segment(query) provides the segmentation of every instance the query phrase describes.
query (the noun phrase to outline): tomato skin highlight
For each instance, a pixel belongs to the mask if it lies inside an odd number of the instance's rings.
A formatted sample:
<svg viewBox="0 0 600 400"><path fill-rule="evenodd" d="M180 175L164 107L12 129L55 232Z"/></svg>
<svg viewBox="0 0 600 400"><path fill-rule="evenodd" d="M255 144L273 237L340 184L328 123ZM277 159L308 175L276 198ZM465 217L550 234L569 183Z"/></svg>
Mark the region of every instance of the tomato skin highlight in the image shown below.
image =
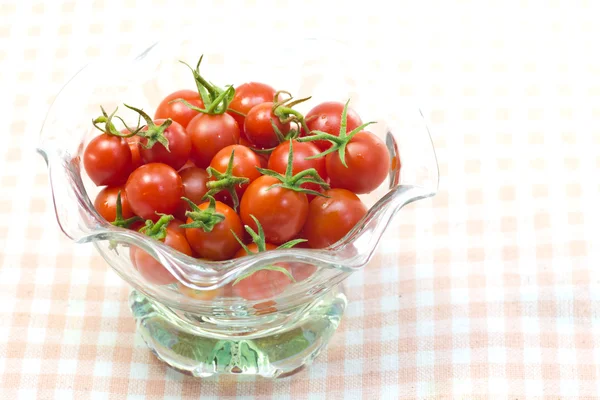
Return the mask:
<svg viewBox="0 0 600 400"><path fill-rule="evenodd" d="M292 174L296 174L307 169L314 168L322 179L326 181L328 177L326 168L325 157L307 160L306 158L319 154L321 151L313 142L299 142L293 139L293 151ZM289 140L280 144L274 149L269 158L268 169L275 171L281 174L285 174L287 166L289 149ZM300 187L320 192L321 186L314 183L303 183ZM315 196L307 193L308 201L312 200Z"/></svg>
<svg viewBox="0 0 600 400"><path fill-rule="evenodd" d="M239 143L240 137L240 130L237 123L233 117L226 113L220 115L200 114L193 118L186 129L192 144L190 155L191 159L197 167L203 168L207 168L215 155L222 149L227 146Z"/></svg>
<svg viewBox="0 0 600 400"><path fill-rule="evenodd" d="M181 199L183 195L183 184L181 178L173 168L165 164L157 163L150 163L142 166L135 170L129 177L125 186L125 191L129 201L130 206L134 213L144 219L149 219L156 221L161 217L155 213L172 214L176 211Z"/></svg>
<svg viewBox="0 0 600 400"><path fill-rule="evenodd" d="M331 189L324 192L327 197L317 197L310 202L308 216L305 224L303 228L303 234L308 241L308 245L312 248L325 248L335 243L346 235L367 212L367 208L357 196L349 190L343 189Z"/></svg>
<svg viewBox="0 0 600 400"><path fill-rule="evenodd" d="M238 86L235 90L235 96L228 108L240 112L245 115L256 105L266 102L273 101L276 92L274 88L266 84L257 82L248 82ZM241 137L245 137L244 125L245 117L230 111L229 113L239 125Z"/></svg>
<svg viewBox="0 0 600 400"><path fill-rule="evenodd" d="M378 136L366 131L361 131L356 134L348 143L345 150L345 161L347 166L344 166L341 161L338 152L333 152L326 156L326 165L327 173L330 179L330 184L332 188L341 188L349 190L357 194L361 194L368 193L376 189L386 178L390 170L390 158L389 153L385 144Z"/></svg>
<svg viewBox="0 0 600 400"><path fill-rule="evenodd" d="M216 201L216 212L224 215L225 219L215 225L209 233L200 228L185 228L185 235L192 249L197 253L199 257L211 260L218 261L230 259L241 247L235 238L231 231L233 230L238 237L242 237L243 229L240 219L236 212L230 207L222 202ZM209 206L209 202L205 202L197 206L202 210L206 210ZM193 223L192 219L188 217L187 223Z"/></svg>
<svg viewBox="0 0 600 400"><path fill-rule="evenodd" d="M121 192L122 216L123 219L133 218L134 214L129 204L128 199L123 186L116 186L114 187L105 187L100 191L94 201L94 206L96 210L103 218L109 222L115 221L116 217L116 208L118 193Z"/></svg>
<svg viewBox="0 0 600 400"><path fill-rule="evenodd" d="M93 138L84 151L83 160L84 167L91 180L98 186L117 186L125 183L129 174L132 170L132 157L130 148L128 142L123 138L104 133Z"/></svg>
<svg viewBox="0 0 600 400"><path fill-rule="evenodd" d="M272 123L277 127L284 137L289 133L291 126L289 122L283 124L273 111L273 102L266 102L254 106L248 113L245 119L244 127L246 138L256 147L262 149L268 149L277 146L280 142L273 127Z"/></svg>
<svg viewBox="0 0 600 400"><path fill-rule="evenodd" d="M282 244L294 238L300 231L306 220L308 213L308 201L306 195L303 193L271 185L281 183L277 179L269 176L263 175L249 185L241 200L240 207L240 216L244 224L256 230L257 226L251 216L252 214L259 220L263 227L266 241L277 245Z"/></svg>
<svg viewBox="0 0 600 400"><path fill-rule="evenodd" d="M168 165L177 170L187 163L191 150L191 141L183 127L174 120L169 127L164 131L164 135L169 143L169 151L160 143L156 143L150 148L145 147L148 141L146 138L141 138L139 148L140 156L145 164L152 163L163 163ZM157 125L161 125L165 120L158 119L153 122Z"/></svg>
<svg viewBox="0 0 600 400"><path fill-rule="evenodd" d="M154 258L142 249L133 246L130 251L130 257L134 265L144 278L151 283L159 285L164 285L177 282L177 279L160 263ZM173 220L166 228L167 233L163 242L167 245L180 252L189 256L193 255L191 249L184 235L170 224L174 222Z"/></svg>
<svg viewBox="0 0 600 400"><path fill-rule="evenodd" d="M312 131L316 130L328 133L332 135L339 136L340 129L341 117L344 107L343 103L330 101L322 103L316 106L307 113L305 117L308 128ZM362 121L359 115L353 109L349 107L347 111L347 133L361 125ZM313 142L323 151L328 149L332 146L331 142L324 140L318 140Z"/></svg>
<svg viewBox="0 0 600 400"><path fill-rule="evenodd" d="M192 109L191 109L181 102L168 103L173 100L181 98L187 101L192 105L199 108L204 108L204 105L197 91L193 90L183 89L172 93L165 97L158 106L153 119L166 119L170 118L184 128L186 128L190 121L200 113Z"/></svg>

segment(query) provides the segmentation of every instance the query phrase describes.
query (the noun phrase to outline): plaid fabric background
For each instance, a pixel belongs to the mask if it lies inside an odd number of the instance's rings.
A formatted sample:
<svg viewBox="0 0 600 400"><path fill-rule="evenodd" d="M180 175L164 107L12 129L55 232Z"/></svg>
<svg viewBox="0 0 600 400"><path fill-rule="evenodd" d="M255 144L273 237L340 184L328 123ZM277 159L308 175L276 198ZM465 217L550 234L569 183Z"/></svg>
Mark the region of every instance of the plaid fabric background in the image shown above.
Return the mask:
<svg viewBox="0 0 600 400"><path fill-rule="evenodd" d="M0 399L79 399L259 397L283 399L506 398L598 398L600 394L600 244L598 238L600 191L600 78L598 2L584 1L399 2L393 7L382 2L266 1L221 2L112 0L43 2L0 0L0 109L2 113L0 156ZM273 35L338 35L367 44L382 55L381 79L391 72L402 78L380 101L414 98L427 112L440 163L442 185L436 198L413 204L400 213L385 236L373 264L346 282L350 304L343 322L326 352L307 370L291 378L273 381L244 377L195 380L168 369L154 358L138 337L126 301L129 289L87 245L73 245L61 234L55 220L44 164L33 148L45 113L57 90L84 64L95 58L125 55L182 24L196 24L209 41L219 38L201 30L205 10L224 19L241 8L248 19L240 26L228 26L229 34L240 36L240 46L264 45L243 42L245 29L263 29Z"/></svg>

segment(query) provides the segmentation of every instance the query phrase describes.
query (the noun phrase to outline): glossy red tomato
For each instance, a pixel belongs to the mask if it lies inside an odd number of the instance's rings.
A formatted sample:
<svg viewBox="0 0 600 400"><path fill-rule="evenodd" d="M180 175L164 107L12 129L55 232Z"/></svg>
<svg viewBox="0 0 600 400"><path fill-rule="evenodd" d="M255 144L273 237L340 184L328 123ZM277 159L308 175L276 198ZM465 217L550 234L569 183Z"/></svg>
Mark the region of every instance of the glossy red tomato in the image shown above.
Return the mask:
<svg viewBox="0 0 600 400"><path fill-rule="evenodd" d="M308 210L308 202L306 194L285 188L272 186L281 182L272 176L263 175L250 184L243 195L240 205L240 216L244 224L256 230L257 226L251 216L252 214L259 220L263 227L266 241L275 244L282 244L294 238L300 231L307 218Z"/></svg>
<svg viewBox="0 0 600 400"><path fill-rule="evenodd" d="M211 162L210 167L221 173L225 173L227 168L233 151L233 168L231 172L232 177L245 178L249 179L248 183L234 186L237 195L240 199L249 184L262 175L256 168L261 166L260 157L247 147L240 145L232 145L224 148L217 153ZM231 206L231 196L225 189L217 194L215 198ZM217 177L213 176L210 180L215 181Z"/></svg>
<svg viewBox="0 0 600 400"><path fill-rule="evenodd" d="M132 160L132 171L144 164L140 154L140 148L139 144L140 140L140 137L136 135L126 139L130 148ZM125 130L121 133L127 134L129 131Z"/></svg>
<svg viewBox="0 0 600 400"><path fill-rule="evenodd" d="M98 186L115 186L124 184L132 170L132 157L130 148L128 143L124 138L104 133L91 140L84 152L83 159L84 168L92 181Z"/></svg>
<svg viewBox="0 0 600 400"><path fill-rule="evenodd" d="M324 192L327 197L316 197L310 203L308 217L303 229L303 233L308 241L309 246L313 248L325 248L335 243L346 235L367 212L367 208L355 194L345 189L331 189Z"/></svg>
<svg viewBox="0 0 600 400"><path fill-rule="evenodd" d="M199 112L191 109L181 102L177 102L169 103L173 100L181 98L185 100L195 107L204 108L204 105L197 91L184 89L174 92L164 98L156 109L154 119L166 119L170 118L175 122L186 128L189 123Z"/></svg>
<svg viewBox="0 0 600 400"><path fill-rule="evenodd" d="M184 128L178 123L173 121L163 132L164 136L169 141L169 150L159 142L154 143L151 148L146 148L149 139L141 137L139 150L142 160L146 163L163 163L168 165L177 170L181 168L187 161L189 157L191 149L191 141ZM153 121L156 126L162 125L165 120L158 119ZM148 131L147 127L141 131Z"/></svg>
<svg viewBox="0 0 600 400"><path fill-rule="evenodd" d="M191 120L186 130L191 140L192 146L190 157L197 167L203 168L207 168L211 161L218 151L230 145L238 144L240 137L240 131L237 123L234 118L227 114L214 115L206 114L200 114Z"/></svg>
<svg viewBox="0 0 600 400"><path fill-rule="evenodd" d="M336 102L325 102L316 106L307 113L305 117L308 128L312 131L316 130L325 132L339 137L341 117L344 107L344 103ZM347 133L361 125L362 121L358 114L352 108L348 108L347 113ZM332 146L331 142L324 140L313 141L323 152Z"/></svg>
<svg viewBox="0 0 600 400"><path fill-rule="evenodd" d="M116 218L116 208L118 193L121 192L122 219L127 219L133 217L134 214L129 204L128 199L123 186L117 186L115 187L106 187L100 191L95 199L94 206L97 211L103 218L109 222L114 222Z"/></svg>
<svg viewBox="0 0 600 400"><path fill-rule="evenodd" d="M183 186L181 178L173 168L165 164L157 163L151 163L142 166L135 170L129 177L125 186L125 190L131 207L135 214L145 219L149 219L156 221L160 217L155 213L173 214L176 210L180 203L180 200L183 195Z"/></svg>
<svg viewBox="0 0 600 400"><path fill-rule="evenodd" d="M347 189L357 194L369 193L378 187L386 178L390 170L390 158L389 153L385 144L378 136L366 131L361 131L351 138L346 146L345 151L345 161L347 166L343 165L339 156L339 152L336 151L326 156L326 163L327 173L330 179L331 187Z"/></svg>
<svg viewBox="0 0 600 400"><path fill-rule="evenodd" d="M245 115L256 105L266 102L273 101L276 90L270 86L263 83L253 82L249 82L241 85L236 88L234 97L232 101L229 105L229 109L237 111ZM241 135L245 137L244 128L243 130L245 117L233 112L228 113L235 119L239 126L241 131Z"/></svg>
<svg viewBox="0 0 600 400"><path fill-rule="evenodd" d="M306 159L321 152L317 146L312 142L306 142L302 143L295 140L293 142L293 152L292 171L294 175L307 169L314 168L323 180L327 180L327 173L325 165L325 157L313 159ZM286 171L289 153L289 140L277 146L273 151L269 159L268 169L284 174ZM304 183L301 187L319 192L322 188L318 184L312 183ZM314 195L307 195L311 201Z"/></svg>
<svg viewBox="0 0 600 400"><path fill-rule="evenodd" d="M145 251L132 246L130 254L133 264L144 278L151 283L159 285L164 285L177 282L177 280L163 265ZM192 252L184 234L172 226L173 221L166 227L166 235L163 241L166 245L186 255L191 256Z"/></svg>
<svg viewBox="0 0 600 400"><path fill-rule="evenodd" d="M215 212L224 215L225 219L215 224L211 231L207 232L200 228L186 228L185 233L188 241L192 249L197 253L199 257L215 261L228 259L232 257L241 246L232 232L241 237L243 233L243 228L239 217L233 209L217 200ZM209 206L209 202L204 202L197 207L201 210L206 210ZM193 222L193 218L187 218L187 225Z"/></svg>
<svg viewBox="0 0 600 400"><path fill-rule="evenodd" d="M273 102L266 102L255 106L249 111L245 119L244 128L246 137L256 148L263 149L267 149L272 148L278 145L280 141L275 132L272 123L277 127L284 137L289 133L291 126L289 122L283 124L273 111Z"/></svg>
<svg viewBox="0 0 600 400"><path fill-rule="evenodd" d="M249 300L259 300L269 298L280 294L288 285L292 283L291 279L285 274L279 271L271 270L258 270L251 275L241 280L232 286L233 295ZM239 258L248 255L243 248L236 253L235 258ZM251 252L258 252L258 246L253 243L247 246ZM276 246L270 243L265 243L266 251L275 250ZM289 271L290 269L288 265L283 263L279 263L275 266L284 268Z"/></svg>

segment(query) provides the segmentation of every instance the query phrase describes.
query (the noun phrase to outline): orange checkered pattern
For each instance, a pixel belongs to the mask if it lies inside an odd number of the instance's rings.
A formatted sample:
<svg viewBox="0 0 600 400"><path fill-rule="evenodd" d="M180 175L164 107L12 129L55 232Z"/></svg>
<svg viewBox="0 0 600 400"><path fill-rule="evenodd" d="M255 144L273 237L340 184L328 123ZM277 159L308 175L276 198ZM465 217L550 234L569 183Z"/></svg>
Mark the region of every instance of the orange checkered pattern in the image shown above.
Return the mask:
<svg viewBox="0 0 600 400"><path fill-rule="evenodd" d="M0 3L0 106L3 126L0 149L0 399L246 398L309 399L484 398L598 398L600 394L600 245L597 234L600 223L600 77L598 3L589 1L513 2L397 2L394 11L384 2L368 1L357 4L305 0L218 2L109 0L48 2L4 0ZM202 24L202 14L209 11L222 20L242 8L245 19L227 30L245 45L243 31L267 26L272 35L341 36L378 50L383 59L372 61L398 82L379 101L413 100L425 108L440 162L441 186L437 197L410 205L400 213L385 236L371 266L349 278L346 287L350 302L345 319L328 348L307 371L275 382L243 376L195 380L166 368L149 352L136 332L126 301L129 289L88 245L73 245L61 234L55 220L43 161L33 150L47 108L60 87L80 66L96 58L126 55L182 24Z"/></svg>

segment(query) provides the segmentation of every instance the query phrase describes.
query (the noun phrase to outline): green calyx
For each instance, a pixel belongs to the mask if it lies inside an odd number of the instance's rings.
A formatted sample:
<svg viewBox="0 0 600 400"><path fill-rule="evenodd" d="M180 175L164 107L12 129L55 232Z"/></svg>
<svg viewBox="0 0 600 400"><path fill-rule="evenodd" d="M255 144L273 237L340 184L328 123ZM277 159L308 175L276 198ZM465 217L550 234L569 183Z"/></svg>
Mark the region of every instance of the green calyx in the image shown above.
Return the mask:
<svg viewBox="0 0 600 400"><path fill-rule="evenodd" d="M138 126L135 128L130 128L124 121L121 117L115 115L118 109L118 106L109 116L104 108L100 105L102 115L92 120L94 127L104 133L109 135L123 138L127 138L132 137L138 134L144 126L140 126L141 119L138 119ZM119 119L130 133L126 134L121 133L115 126L113 122L112 123L113 118ZM103 127L99 126L104 123Z"/></svg>
<svg viewBox="0 0 600 400"><path fill-rule="evenodd" d="M209 190L203 198L208 198L224 190L226 190L231 196L233 204L233 207L236 212L239 205L239 199L236 190L235 191L236 186L240 186L249 182L249 178L233 176L233 166L235 150L232 150L228 163L226 171L222 173L210 166L207 170L209 177L214 177L215 180L208 181L206 185Z"/></svg>
<svg viewBox="0 0 600 400"><path fill-rule="evenodd" d="M186 211L185 215L193 221L189 223L180 225L183 228L192 228L201 229L206 232L211 232L216 225L225 219L224 215L216 212L216 200L211 196L207 196L209 200L209 205L205 210L201 210L197 205L188 198L182 197L182 199L188 203L192 211Z"/></svg>
<svg viewBox="0 0 600 400"><path fill-rule="evenodd" d="M115 220L111 222L112 225L123 228L128 228L134 223L143 219L139 216L135 216L127 219L123 219L122 212L121 190L117 193L116 208L116 216Z"/></svg>
<svg viewBox="0 0 600 400"><path fill-rule="evenodd" d="M266 245L264 233L262 226L258 220L254 215L250 215L255 222L256 223L258 232L255 232L250 226L246 225L244 227L246 231L251 237L253 242L257 247L258 252L252 252L235 233L232 229L231 231L235 238L247 254L248 255L254 255L258 253L266 251ZM267 265L248 272L237 278L232 284L235 285L244 279L261 270L271 270L280 272L284 274L293 282L295 282L295 280L291 273L286 269L282 267L273 265ZM277 247L277 249L287 249L306 241L305 239L296 239L287 242Z"/></svg>
<svg viewBox="0 0 600 400"><path fill-rule="evenodd" d="M347 168L346 160L345 162L346 147L352 138L366 127L377 122L368 122L361 125L351 131L352 132L347 133L347 111L350 100L348 100L345 105L342 112L340 124L340 129L339 136L332 135L328 133L320 131L312 131L310 136L303 137L298 139L299 142L304 142L320 140L328 140L333 144L329 149L316 155L305 158L307 159L311 159L323 157L329 154L338 151L341 163Z"/></svg>
<svg viewBox="0 0 600 400"><path fill-rule="evenodd" d="M330 189L329 185L322 179L314 168L310 168L293 175L293 141L290 140L287 166L285 175L276 172L268 169L258 168L256 169L264 175L273 177L277 179L281 182L273 185L268 189L275 187L279 187L316 196L324 196L322 193L301 187L305 183L313 183L318 185L325 189Z"/></svg>
<svg viewBox="0 0 600 400"><path fill-rule="evenodd" d="M177 102L181 102L189 108L202 113L216 115L225 113L227 111L236 112L233 110L228 109L228 107L235 95L235 90L232 85L228 85L223 89L204 79L200 73L200 65L204 56L201 56L195 68L193 68L188 64L183 61L179 61L188 67L192 72L198 92L204 104L205 108L200 108L192 105L184 99L176 99L171 101L170 103Z"/></svg>
<svg viewBox="0 0 600 400"><path fill-rule="evenodd" d="M138 231L156 240L163 241L166 237L168 224L175 218L171 215L163 214L156 213L162 217L156 222L151 221L153 220L145 220L145 226Z"/></svg>
<svg viewBox="0 0 600 400"><path fill-rule="evenodd" d="M143 137L147 139L147 143L143 145L146 149L152 148L157 142L164 146L166 150L170 152L168 139L164 135L165 131L173 122L170 118L166 120L160 125L156 125L150 116L140 109L125 104L126 107L138 113L140 117L144 119L147 125L147 130L143 131L139 130L137 131L137 135Z"/></svg>
<svg viewBox="0 0 600 400"><path fill-rule="evenodd" d="M298 129L294 135L298 136L301 127L309 132L304 115L291 107L311 99L311 96L304 98L294 100L291 94L286 91L277 91L274 96L272 110L274 115L278 117L281 123L286 123L293 122L298 125ZM284 138L272 122L274 130L281 142L283 142ZM281 93L290 96L284 100L279 100ZM289 135L284 139L290 139Z"/></svg>

